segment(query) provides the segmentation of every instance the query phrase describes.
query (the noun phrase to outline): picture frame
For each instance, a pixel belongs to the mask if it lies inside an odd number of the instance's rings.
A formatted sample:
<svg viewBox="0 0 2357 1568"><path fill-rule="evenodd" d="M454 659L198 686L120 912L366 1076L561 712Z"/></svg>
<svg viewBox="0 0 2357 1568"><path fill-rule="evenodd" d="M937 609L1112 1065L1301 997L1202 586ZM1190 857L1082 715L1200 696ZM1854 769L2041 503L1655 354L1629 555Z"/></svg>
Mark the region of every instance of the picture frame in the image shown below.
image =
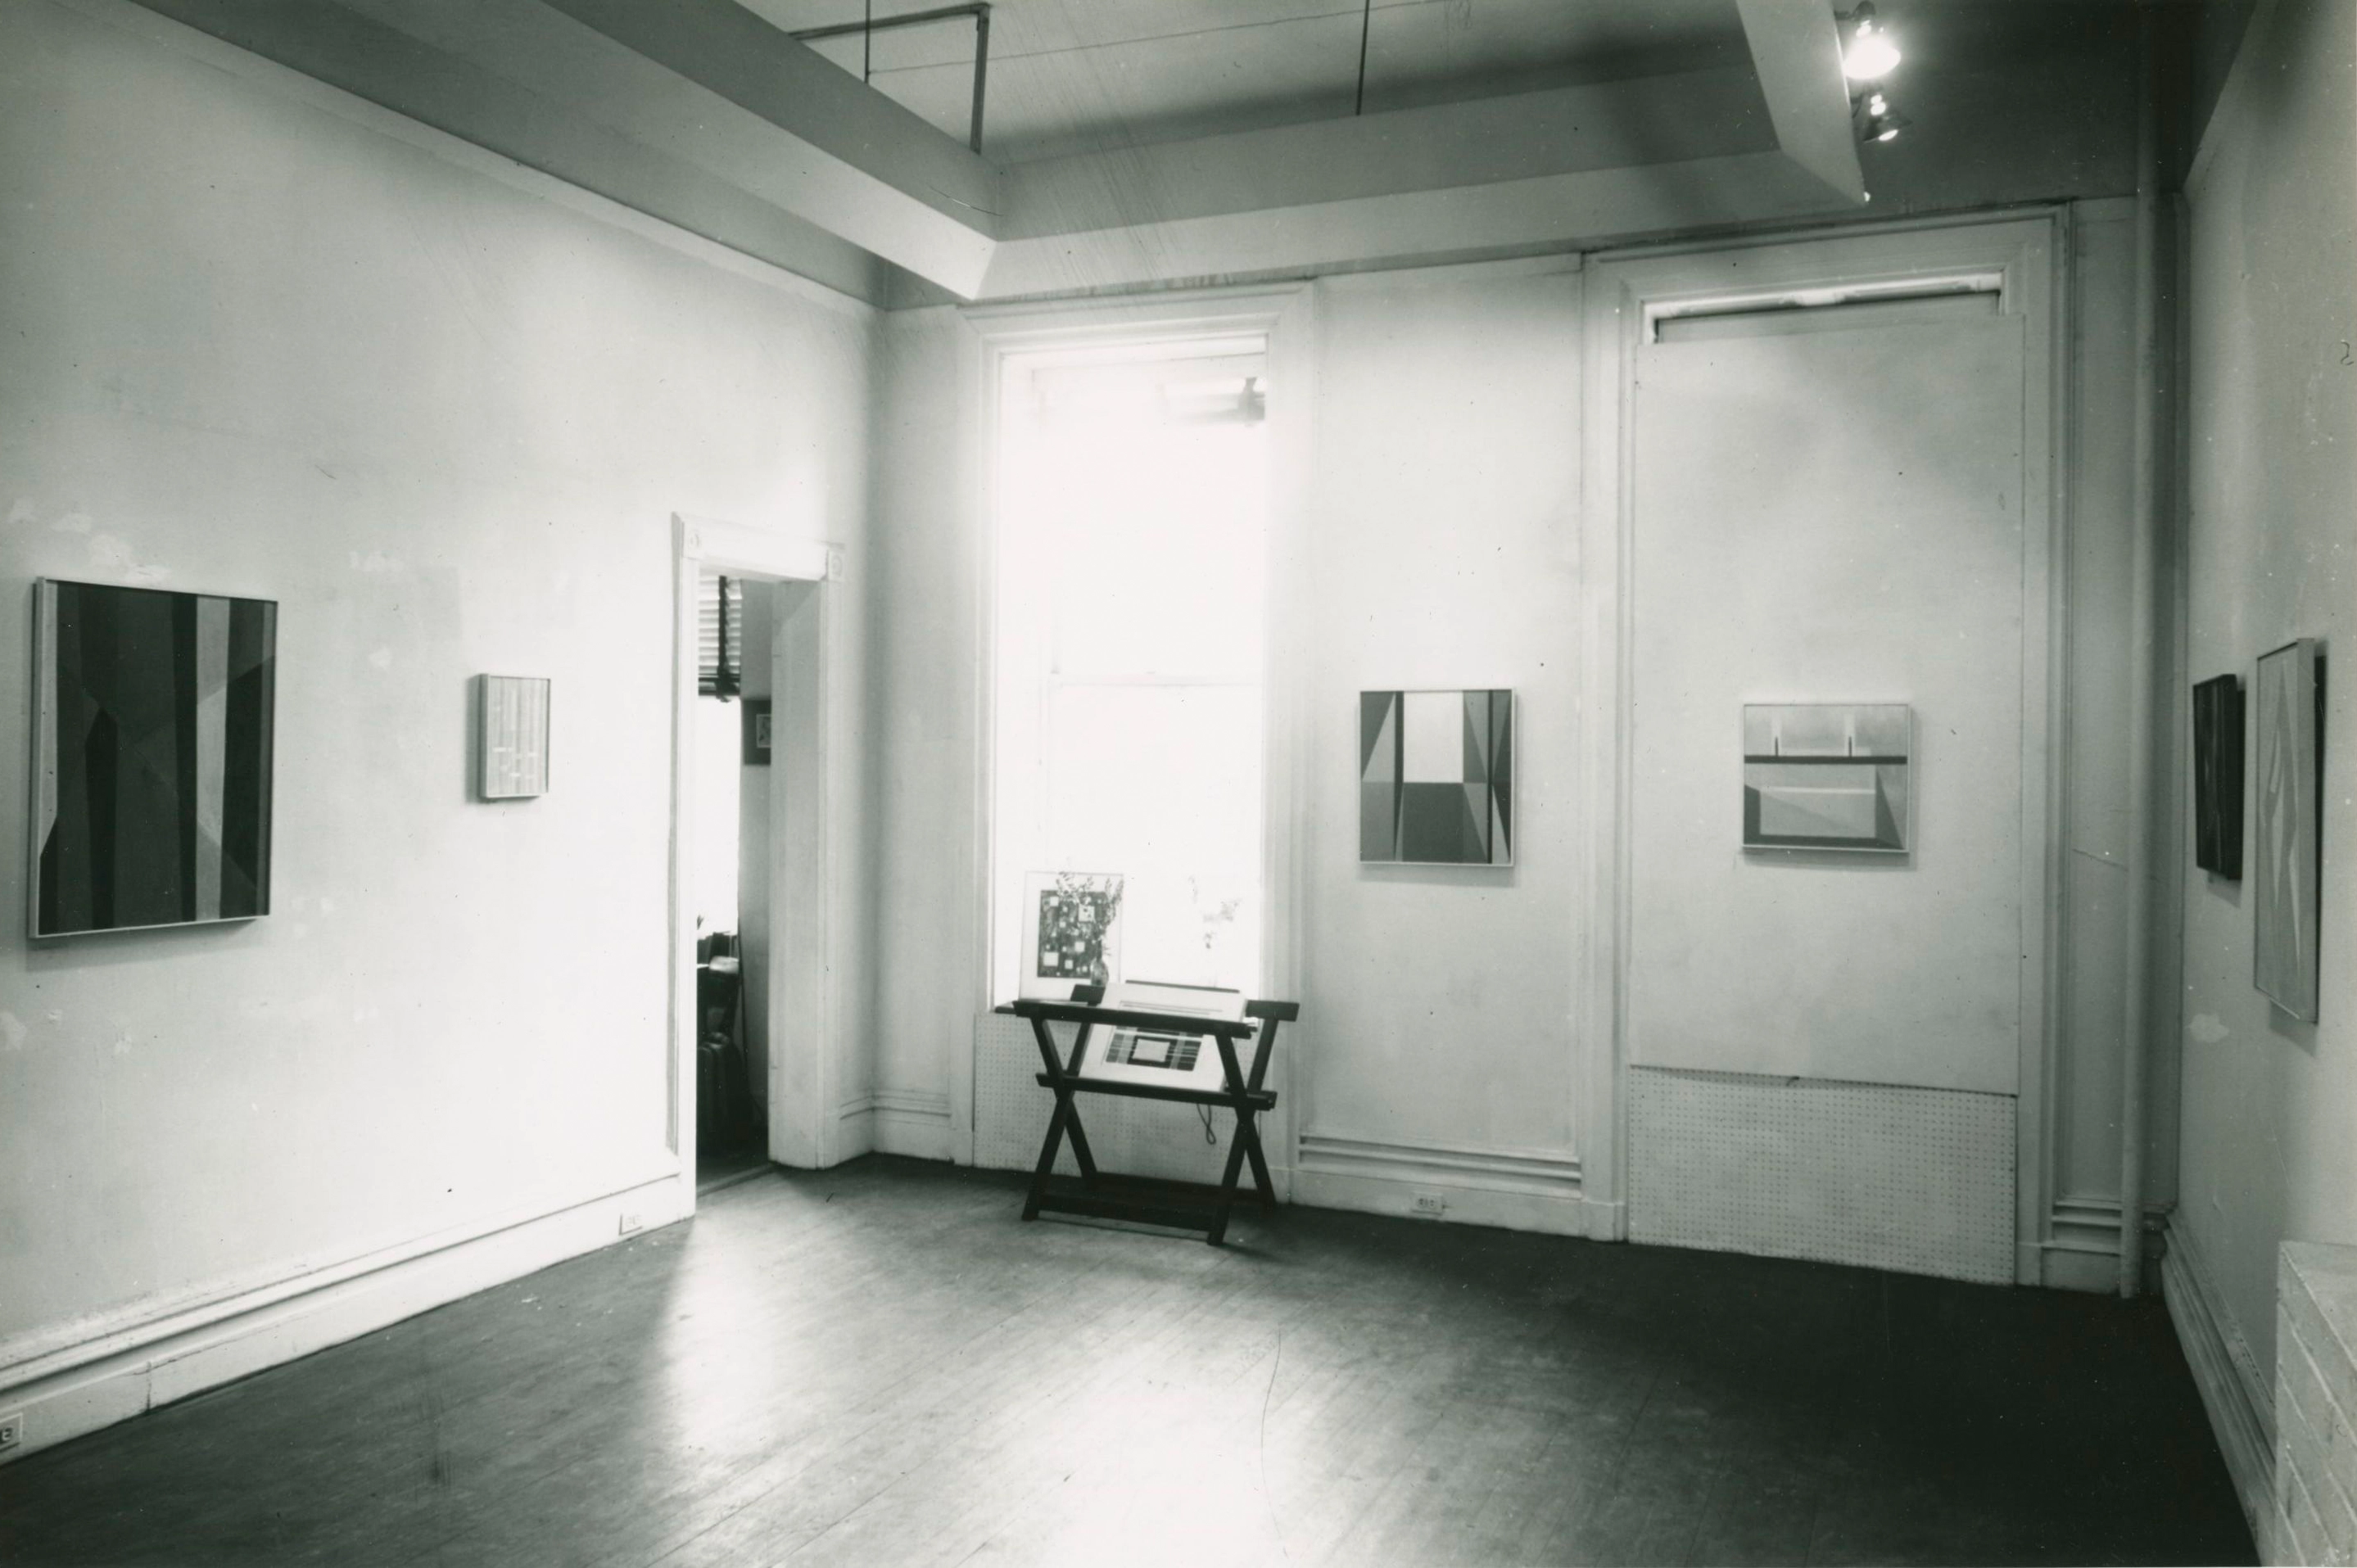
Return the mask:
<svg viewBox="0 0 2357 1568"><path fill-rule="evenodd" d="M481 674L477 677L479 793L483 801L531 799L545 794L549 787L549 730L552 682L548 678Z"/></svg>
<svg viewBox="0 0 2357 1568"><path fill-rule="evenodd" d="M1805 851L1905 855L1912 847L1912 710L1905 703L1745 704L1742 721L1743 797L1741 846L1746 852Z"/></svg>
<svg viewBox="0 0 2357 1568"><path fill-rule="evenodd" d="M1362 864L1406 864L1511 867L1515 831L1515 699L1511 688L1361 691L1359 708L1360 860Z"/></svg>
<svg viewBox="0 0 2357 1568"><path fill-rule="evenodd" d="M2315 639L2299 639L2259 657L2254 683L2255 827L2252 873L2255 926L2254 983L2279 1010L2302 1022L2316 1023L2319 1015L2321 850L2320 842L2325 675L2323 656Z"/></svg>
<svg viewBox="0 0 2357 1568"><path fill-rule="evenodd" d="M2196 866L2223 880L2237 881L2243 876L2246 707L2243 682L2238 675L2229 672L2198 683L2192 689L2193 810Z"/></svg>
<svg viewBox="0 0 2357 1568"><path fill-rule="evenodd" d="M34 585L32 806L29 817L28 933L35 940L253 919L269 914L274 793L276 602L225 595L43 578Z"/></svg>
<svg viewBox="0 0 2357 1568"><path fill-rule="evenodd" d="M1119 873L1037 872L1026 875L1022 909L1022 945L1017 996L1028 999L1069 1000L1076 984L1111 985L1120 981L1121 909L1125 879Z"/></svg>
<svg viewBox="0 0 2357 1568"><path fill-rule="evenodd" d="M766 697L741 698L741 746L742 765L748 767L766 767L771 765L772 745L772 699Z"/></svg>

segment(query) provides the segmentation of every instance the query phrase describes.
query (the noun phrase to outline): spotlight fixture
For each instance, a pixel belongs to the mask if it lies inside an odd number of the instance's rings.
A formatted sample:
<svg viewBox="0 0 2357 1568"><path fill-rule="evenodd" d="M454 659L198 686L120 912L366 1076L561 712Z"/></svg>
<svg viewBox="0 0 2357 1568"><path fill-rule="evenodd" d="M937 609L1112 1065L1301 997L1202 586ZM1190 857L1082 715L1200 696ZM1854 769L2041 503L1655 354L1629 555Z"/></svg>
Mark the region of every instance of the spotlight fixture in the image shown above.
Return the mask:
<svg viewBox="0 0 2357 1568"><path fill-rule="evenodd" d="M1871 0L1867 0L1840 19L1847 23L1847 35L1843 53L1843 66L1846 76L1852 81L1863 81L1879 79L1900 63L1902 56L1888 33L1878 26Z"/></svg>
<svg viewBox="0 0 2357 1568"><path fill-rule="evenodd" d="M1875 143L1889 143L1896 140L1910 123L1904 117L1885 109L1868 112L1865 116L1860 133L1861 139Z"/></svg>

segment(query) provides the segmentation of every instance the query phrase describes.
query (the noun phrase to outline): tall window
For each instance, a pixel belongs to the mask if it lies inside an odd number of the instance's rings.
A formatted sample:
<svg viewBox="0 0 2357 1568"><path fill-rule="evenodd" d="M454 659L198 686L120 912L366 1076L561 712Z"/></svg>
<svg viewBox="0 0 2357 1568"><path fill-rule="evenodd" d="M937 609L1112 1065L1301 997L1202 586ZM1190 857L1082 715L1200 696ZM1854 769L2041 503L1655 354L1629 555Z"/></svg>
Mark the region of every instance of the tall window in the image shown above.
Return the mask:
<svg viewBox="0 0 2357 1568"><path fill-rule="evenodd" d="M994 1001L1017 994L1026 878L1043 872L1122 874L1122 972L1126 977L1258 990L1262 981L1265 610L1269 501L1265 340L1254 338L1011 357L1001 407L994 852Z"/></svg>

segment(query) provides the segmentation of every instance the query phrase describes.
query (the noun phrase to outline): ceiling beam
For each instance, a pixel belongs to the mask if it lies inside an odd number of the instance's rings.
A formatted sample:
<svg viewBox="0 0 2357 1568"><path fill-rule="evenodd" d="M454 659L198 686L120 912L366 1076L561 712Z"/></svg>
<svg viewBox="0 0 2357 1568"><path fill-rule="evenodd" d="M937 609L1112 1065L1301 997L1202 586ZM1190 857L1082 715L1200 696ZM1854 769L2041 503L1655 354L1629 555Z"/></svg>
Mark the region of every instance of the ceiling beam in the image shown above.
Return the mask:
<svg viewBox="0 0 2357 1568"><path fill-rule="evenodd" d="M1781 151L1846 202L1858 204L1868 199L1857 152L1837 26L1831 0L1737 0L1755 68Z"/></svg>
<svg viewBox="0 0 2357 1568"><path fill-rule="evenodd" d="M1781 152L1766 151L1192 218L999 242L979 297L1002 300L1124 285L1322 270L1364 263L1431 261L1555 246L1571 246L1824 213L1831 201L1824 182Z"/></svg>
<svg viewBox="0 0 2357 1568"><path fill-rule="evenodd" d="M957 295L979 288L992 250L998 174L992 165L727 0L138 0L146 8L676 224L827 281L835 280L765 248L763 228L731 209L755 207L773 215L769 224L885 260ZM651 58L639 35L660 21L674 33ZM664 166L693 175L675 186L659 177Z"/></svg>

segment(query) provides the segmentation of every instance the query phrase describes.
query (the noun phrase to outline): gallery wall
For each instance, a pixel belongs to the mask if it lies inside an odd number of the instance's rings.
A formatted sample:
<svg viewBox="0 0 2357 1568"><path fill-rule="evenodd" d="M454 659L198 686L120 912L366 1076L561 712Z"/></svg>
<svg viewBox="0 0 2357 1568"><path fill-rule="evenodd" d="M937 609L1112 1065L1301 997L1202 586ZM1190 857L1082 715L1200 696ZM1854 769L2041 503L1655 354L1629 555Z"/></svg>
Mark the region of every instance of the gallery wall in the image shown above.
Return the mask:
<svg viewBox="0 0 2357 1568"><path fill-rule="evenodd" d="M160 1318L377 1256L518 1225L669 1176L666 959L674 623L671 514L686 511L845 545L849 579L863 572L872 312L547 181L127 7L31 0L0 11L0 1380ZM279 603L273 913L253 923L29 943L25 924L30 584L45 575L263 596ZM468 681L483 670L553 677L553 789L544 799L482 805L468 793ZM866 628L848 606L836 675L856 697Z"/></svg>
<svg viewBox="0 0 2357 1568"><path fill-rule="evenodd" d="M2192 1255L2255 1368L2255 1399L2270 1398L2275 1367L2276 1249L2285 1239L2357 1244L2357 971L2352 971L2352 867L2357 867L2357 685L2346 670L2356 624L2357 377L2349 345L2357 333L2350 261L2357 250L2357 104L2350 81L2357 6L2349 0L2284 0L2258 10L2189 180L2186 585L2188 680L2236 672L2251 690L2256 657L2298 637L2322 639L2330 664L2325 720L2319 1022L2302 1025L2277 1009L2253 985L2256 774L2246 774L2245 875L2238 884L2191 872L2183 900L2182 1188L2171 1248ZM2192 855L2190 821L2180 854Z"/></svg>
<svg viewBox="0 0 2357 1568"><path fill-rule="evenodd" d="M1295 825L1301 865L1300 1026L1286 1031L1285 1084L1302 1140L1292 1187L1297 1200L1406 1210L1416 1191L1443 1190L1446 1218L1582 1230L1581 1120L1589 1059L1580 1034L1579 712L1580 264L1566 256L1331 277L1308 284L1312 448L1305 490L1303 591L1280 610L1304 627L1301 701L1310 721ZM892 313L884 329L877 435L877 670L886 723L879 757L877 1076L879 1101L897 1096L957 1125L947 1144L963 1158L986 943L976 888L985 863L979 676L988 553L980 409L984 317L932 308ZM2067 209L2070 371L2062 518L2065 796L2057 823L2061 935L2047 1175L2034 1234L2047 1282L2105 1289L2115 1273L2126 906L2120 805L2127 781L2128 470L2131 392L2129 204L2113 198ZM1361 689L1495 684L1518 692L1520 828L1512 868L1364 867L1356 858L1355 697ZM2156 1117L2155 1196L2166 1196L2168 1122Z"/></svg>

